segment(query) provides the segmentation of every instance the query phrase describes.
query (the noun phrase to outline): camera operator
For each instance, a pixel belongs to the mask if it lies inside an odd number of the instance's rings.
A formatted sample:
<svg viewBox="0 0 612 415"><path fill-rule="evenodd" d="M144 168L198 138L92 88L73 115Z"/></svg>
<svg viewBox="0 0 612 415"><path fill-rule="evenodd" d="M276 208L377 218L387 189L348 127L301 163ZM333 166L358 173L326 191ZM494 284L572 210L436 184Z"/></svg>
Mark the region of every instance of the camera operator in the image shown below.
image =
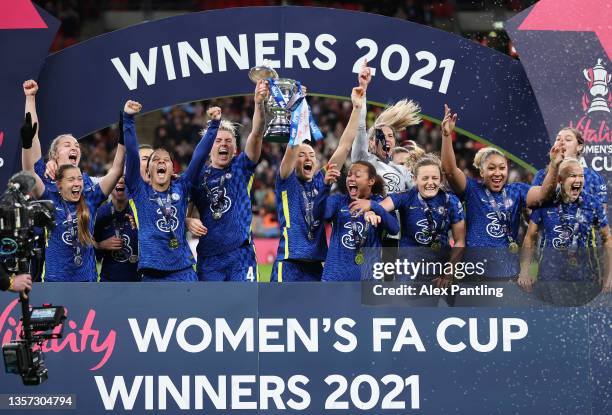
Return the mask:
<svg viewBox="0 0 612 415"><path fill-rule="evenodd" d="M30 291L32 288L32 282L30 274L9 275L2 265L0 265L0 290L4 291L8 290L14 292L24 292L24 290Z"/></svg>

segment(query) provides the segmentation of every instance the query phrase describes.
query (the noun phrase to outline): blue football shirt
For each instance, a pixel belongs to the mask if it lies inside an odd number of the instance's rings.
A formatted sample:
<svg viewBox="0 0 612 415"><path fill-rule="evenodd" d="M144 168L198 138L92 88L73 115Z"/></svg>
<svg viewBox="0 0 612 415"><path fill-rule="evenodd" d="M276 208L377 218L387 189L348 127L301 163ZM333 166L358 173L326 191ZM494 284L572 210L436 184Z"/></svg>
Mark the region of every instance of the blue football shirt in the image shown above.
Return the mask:
<svg viewBox="0 0 612 415"><path fill-rule="evenodd" d="M281 233L277 255L277 260L289 259L307 261L324 261L327 253L327 243L323 221L319 218L312 218L312 240L308 236L309 226L306 219L307 213L306 203L314 205L314 199L322 189L324 185L324 173L321 169L313 177L312 181L304 181L298 178L294 171L285 179L281 179L278 173L276 177L275 191L279 222Z"/></svg>
<svg viewBox="0 0 612 415"><path fill-rule="evenodd" d="M592 279L600 274L599 252L596 248L596 232L608 225L607 218L602 205L598 196L583 191L579 199L571 203L563 203L559 197L532 212L531 221L539 226L543 235L543 245L538 273L538 278L543 281L560 280L583 280ZM572 263L571 257L577 262Z"/></svg>
<svg viewBox="0 0 612 415"><path fill-rule="evenodd" d="M201 221L208 229L207 234L200 237L197 247L198 256L207 257L229 252L238 248L246 243L250 243L251 237L252 208L250 195L256 163L252 162L244 152L232 159L230 165L224 169L218 169L208 165L204 166L200 171L197 182L192 191L192 199L199 212ZM215 198L220 198L215 208L210 201ZM215 209L221 214L221 218L215 219L214 213Z"/></svg>
<svg viewBox="0 0 612 415"><path fill-rule="evenodd" d="M55 205L55 219L56 227L48 234L47 242L45 267L43 273L43 282L72 282L76 281L85 282L97 281L95 255L93 246L84 246L73 240L78 222L77 217L77 203L64 201L58 193L46 188L41 198L53 201ZM83 190L82 197L85 201L90 213L89 230L92 235L94 231L94 219L98 207L106 198L98 184ZM74 261L77 245L82 259L82 265L77 265ZM68 219L69 215L71 219L70 224Z"/></svg>
<svg viewBox="0 0 612 415"><path fill-rule="evenodd" d="M138 230L132 228L131 223L125 214L134 215L129 204L123 211L116 211L111 201L100 206L97 213L94 230L94 238L99 242L117 235L123 240L123 247L119 250L96 250L98 259L102 261L102 265L99 278L103 281L140 281L141 279L137 271L138 265Z"/></svg>

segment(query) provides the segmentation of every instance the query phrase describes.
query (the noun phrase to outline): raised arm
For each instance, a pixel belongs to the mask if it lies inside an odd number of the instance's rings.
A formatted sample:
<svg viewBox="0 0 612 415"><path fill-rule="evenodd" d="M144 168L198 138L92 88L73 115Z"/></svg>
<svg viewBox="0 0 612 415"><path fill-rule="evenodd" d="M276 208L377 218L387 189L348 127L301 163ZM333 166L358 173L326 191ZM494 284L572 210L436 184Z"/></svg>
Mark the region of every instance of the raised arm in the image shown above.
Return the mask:
<svg viewBox="0 0 612 415"><path fill-rule="evenodd" d="M188 166L183 175L187 183L193 186L197 180L197 176L205 162L208 158L218 131L221 118L221 108L217 107L212 107L207 110L208 115L211 119L205 134L200 140L194 151L192 158Z"/></svg>
<svg viewBox="0 0 612 415"><path fill-rule="evenodd" d="M282 159L280 164L279 171L280 178L284 180L289 177L294 170L296 161L298 156L298 146L292 146L287 144L284 155Z"/></svg>
<svg viewBox="0 0 612 415"><path fill-rule="evenodd" d="M293 172L295 168L295 164L298 157L299 153L298 145L292 146L287 144L284 154L279 167L279 175L282 180L287 179ZM306 96L306 87L302 85L302 91Z"/></svg>
<svg viewBox="0 0 612 415"><path fill-rule="evenodd" d="M27 113L23 124L21 128L20 133L22 144L22 169L32 173L36 181L36 184L33 193L36 198L40 198L45 190L44 184L39 176L35 172L34 168L35 160L33 160L32 151L33 153L32 144L33 137L36 135L37 128L37 124L33 124L31 114Z"/></svg>
<svg viewBox="0 0 612 415"><path fill-rule="evenodd" d="M23 83L23 89L25 96L25 111L26 117L29 112L33 125L38 125L38 119L36 109L36 104L35 97L38 90L38 84L33 80L28 80ZM39 138L39 131L36 130L29 143L22 142L23 146L28 145L31 150L26 156L29 157L33 160L33 164L41 158L41 146ZM26 155L22 150L22 164L27 161L23 159Z"/></svg>
<svg viewBox="0 0 612 415"><path fill-rule="evenodd" d="M252 130L247 139L245 150L246 155L253 163L257 163L259 161L261 154L262 143L265 126L265 114L264 105L265 101L268 97L269 89L267 80L259 80L256 86L254 95L255 107L252 122Z"/></svg>
<svg viewBox="0 0 612 415"><path fill-rule="evenodd" d="M331 157L328 163L342 167L344 164L352 147L354 140L357 135L361 112L361 108L365 106L365 89L362 87L357 87L352 89L351 98L353 106L350 118L340 138L338 146Z"/></svg>
<svg viewBox="0 0 612 415"><path fill-rule="evenodd" d="M445 173L447 179L453 191L457 194L462 194L465 190L467 183L466 177L463 171L457 167L451 134L456 124L457 114L451 114L450 108L445 103L445 114L441 125L442 135L442 144L441 155L442 167Z"/></svg>
<svg viewBox="0 0 612 415"><path fill-rule="evenodd" d="M554 144L550 151L550 157L551 161L543 182L541 186L534 186L529 189L526 200L527 207L531 208L540 206L544 202L551 199L554 195L556 189L559 166L564 157L565 149L563 141L559 141Z"/></svg>
<svg viewBox="0 0 612 415"><path fill-rule="evenodd" d="M131 191L134 191L137 182L142 179L140 175L140 161L138 140L136 134L134 119L134 115L140 112L143 106L140 103L133 101L127 101L124 107L123 116L123 129L126 157L125 164L126 162L125 180L126 184Z"/></svg>
<svg viewBox="0 0 612 415"><path fill-rule="evenodd" d="M367 160L368 154L368 142L366 121L367 113L367 108L366 91L372 77L371 70L367 65L367 60L365 60L362 66L358 77L359 85L364 90L363 99L363 104L360 111L356 138L352 144L351 155L351 161Z"/></svg>
<svg viewBox="0 0 612 415"><path fill-rule="evenodd" d="M101 191L107 196L110 194L120 178L123 174L125 161L125 146L121 141L118 144L112 166L108 171L106 175L101 178L99 183Z"/></svg>
<svg viewBox="0 0 612 415"><path fill-rule="evenodd" d="M336 208L328 203L328 202L332 184L336 183L340 176L340 172L334 164L328 164L324 181L324 185L323 187L316 196L313 202L313 215L315 219L322 219L328 221L334 218L336 212Z"/></svg>

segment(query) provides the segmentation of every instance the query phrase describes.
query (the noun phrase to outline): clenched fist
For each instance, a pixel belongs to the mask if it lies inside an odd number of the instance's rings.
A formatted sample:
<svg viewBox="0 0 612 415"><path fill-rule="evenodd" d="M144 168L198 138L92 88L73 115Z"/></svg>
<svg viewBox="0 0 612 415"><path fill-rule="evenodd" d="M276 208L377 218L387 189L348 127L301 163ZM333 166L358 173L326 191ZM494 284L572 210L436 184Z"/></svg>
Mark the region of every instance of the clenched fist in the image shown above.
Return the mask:
<svg viewBox="0 0 612 415"><path fill-rule="evenodd" d="M28 80L23 83L23 90L25 95L28 96L35 96L38 90L38 86L35 80Z"/></svg>
<svg viewBox="0 0 612 415"><path fill-rule="evenodd" d="M254 99L256 104L260 104L264 102L268 98L269 92L268 82L269 81L262 79L257 82L257 84L255 90Z"/></svg>
<svg viewBox="0 0 612 415"><path fill-rule="evenodd" d="M136 114L140 112L142 108L141 104L135 101L128 100L125 105L124 108L124 112L130 115L132 115Z"/></svg>
<svg viewBox="0 0 612 415"><path fill-rule="evenodd" d="M222 111L220 107L212 107L207 110L207 114L211 120L220 120Z"/></svg>

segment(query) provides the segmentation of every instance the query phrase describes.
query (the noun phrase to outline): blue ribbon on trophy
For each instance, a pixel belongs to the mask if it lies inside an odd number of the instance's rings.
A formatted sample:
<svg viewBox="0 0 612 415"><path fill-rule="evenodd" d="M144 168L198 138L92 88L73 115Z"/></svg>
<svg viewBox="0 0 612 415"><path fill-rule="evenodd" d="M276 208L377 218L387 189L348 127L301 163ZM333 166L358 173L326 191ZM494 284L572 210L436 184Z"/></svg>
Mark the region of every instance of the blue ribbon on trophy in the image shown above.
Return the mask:
<svg viewBox="0 0 612 415"><path fill-rule="evenodd" d="M265 61L263 65L252 68L249 73L249 78L255 82L261 79L267 79L270 91L270 97L266 104L266 113L270 115L272 119L269 124L264 137L267 141L288 142L292 147L308 140L321 140L323 136L315 121L310 108L307 102L300 82L285 78L279 78L275 70Z"/></svg>

